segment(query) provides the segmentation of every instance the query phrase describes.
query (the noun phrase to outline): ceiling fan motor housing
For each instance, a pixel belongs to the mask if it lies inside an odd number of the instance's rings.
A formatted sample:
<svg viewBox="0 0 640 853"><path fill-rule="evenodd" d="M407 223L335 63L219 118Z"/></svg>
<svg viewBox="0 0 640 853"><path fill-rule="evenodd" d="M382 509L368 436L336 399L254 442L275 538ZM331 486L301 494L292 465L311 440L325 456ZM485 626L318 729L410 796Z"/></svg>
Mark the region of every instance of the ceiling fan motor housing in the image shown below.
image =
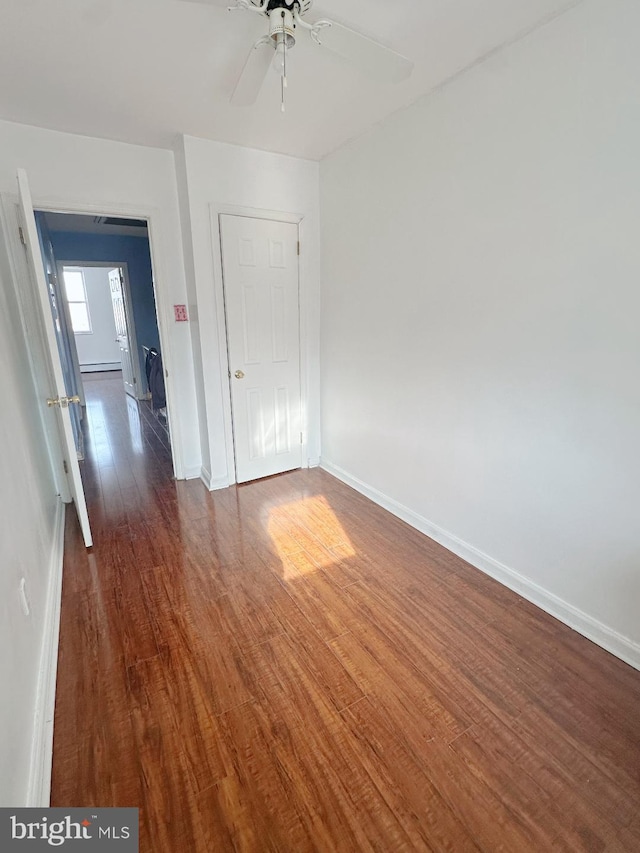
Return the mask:
<svg viewBox="0 0 640 853"><path fill-rule="evenodd" d="M280 42L285 38L287 47L292 47L295 42L295 33L296 27L292 11L284 7L278 7L269 11L270 27L270 36L276 42Z"/></svg>
<svg viewBox="0 0 640 853"><path fill-rule="evenodd" d="M290 11L292 13L297 6L299 16L303 16L312 8L313 0L270 0L264 13L271 18L271 12L277 9L282 9ZM259 7L263 7L263 0L252 0L253 5Z"/></svg>

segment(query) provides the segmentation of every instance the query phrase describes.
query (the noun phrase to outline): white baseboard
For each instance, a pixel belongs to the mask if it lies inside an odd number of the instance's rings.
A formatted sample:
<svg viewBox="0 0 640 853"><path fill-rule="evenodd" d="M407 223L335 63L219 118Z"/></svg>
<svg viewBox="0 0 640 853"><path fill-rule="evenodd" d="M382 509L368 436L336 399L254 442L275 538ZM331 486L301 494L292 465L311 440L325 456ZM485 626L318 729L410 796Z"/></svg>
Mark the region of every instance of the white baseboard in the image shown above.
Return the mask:
<svg viewBox="0 0 640 853"><path fill-rule="evenodd" d="M232 484L227 477L217 478L210 477L208 487L210 491L220 490L227 488Z"/></svg>
<svg viewBox="0 0 640 853"><path fill-rule="evenodd" d="M98 363L89 363L80 365L80 373L87 373L107 371L119 371L123 368L121 362L102 362Z"/></svg>
<svg viewBox="0 0 640 853"><path fill-rule="evenodd" d="M213 478L210 472L203 466L200 473L200 478L209 491L213 491L228 488L231 484L229 481L228 477L218 478Z"/></svg>
<svg viewBox="0 0 640 853"><path fill-rule="evenodd" d="M514 570L487 555L411 510L328 460L321 459L320 467L419 531L534 604L633 667L640 670L640 645L570 604Z"/></svg>
<svg viewBox="0 0 640 853"><path fill-rule="evenodd" d="M201 467L189 467L183 469L183 475L181 479L189 480L201 478Z"/></svg>
<svg viewBox="0 0 640 853"><path fill-rule="evenodd" d="M44 632L37 691L30 773L27 800L27 807L49 807L53 748L53 734L58 654L64 542L65 504L59 499L55 519L49 569L49 580L44 618Z"/></svg>

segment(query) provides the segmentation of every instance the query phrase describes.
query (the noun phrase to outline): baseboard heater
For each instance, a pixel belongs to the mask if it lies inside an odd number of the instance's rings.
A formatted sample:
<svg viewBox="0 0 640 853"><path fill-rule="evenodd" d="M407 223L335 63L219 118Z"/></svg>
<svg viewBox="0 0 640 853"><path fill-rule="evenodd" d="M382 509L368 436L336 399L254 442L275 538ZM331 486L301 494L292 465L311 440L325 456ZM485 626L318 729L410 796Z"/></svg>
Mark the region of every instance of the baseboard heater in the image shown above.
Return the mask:
<svg viewBox="0 0 640 853"><path fill-rule="evenodd" d="M105 371L112 371L121 370L122 366L121 362L101 362L99 363L89 363L80 365L80 369L81 373L87 373Z"/></svg>

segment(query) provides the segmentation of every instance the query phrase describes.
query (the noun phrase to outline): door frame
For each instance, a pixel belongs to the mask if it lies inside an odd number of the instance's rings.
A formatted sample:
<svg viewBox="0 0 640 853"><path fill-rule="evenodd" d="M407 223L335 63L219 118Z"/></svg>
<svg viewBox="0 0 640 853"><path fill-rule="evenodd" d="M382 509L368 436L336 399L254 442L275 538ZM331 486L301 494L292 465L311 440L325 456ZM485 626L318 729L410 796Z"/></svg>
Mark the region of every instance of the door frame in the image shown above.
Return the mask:
<svg viewBox="0 0 640 853"><path fill-rule="evenodd" d="M61 260L57 259L58 275L62 279L63 267L92 268L101 268L109 270L118 268L122 270L123 276L123 287L125 299L125 320L129 339L130 349L136 353L136 357L133 361L133 373L137 391L136 400L145 400L149 398L148 394L142 391L146 384L142 382L137 344L137 337L130 288L130 282L127 262L119 261L109 262L97 261L93 262Z"/></svg>
<svg viewBox="0 0 640 853"><path fill-rule="evenodd" d="M302 440L301 447L302 468L309 468L308 439L308 426L309 374L310 360L308 350L307 318L308 304L306 281L303 275L303 214L269 210L236 205L209 205L214 267L214 289L218 331L218 345L220 362L225 441L228 477L225 482L212 482L208 484L209 488L220 488L237 483L231 393L229 377L230 369L223 275L221 222L220 217L226 215L265 220L297 225L300 250L298 257L298 301L300 348L300 392Z"/></svg>
<svg viewBox="0 0 640 853"><path fill-rule="evenodd" d="M34 210L69 214L137 219L146 221L152 269L152 279L159 336L165 372L165 384L168 419L172 436L171 447L174 475L178 479L185 479L185 471L180 419L177 415L176 404L177 396L175 386L174 356L169 332L172 313L169 295L170 287L162 262L162 254L158 251L155 235L162 233L161 214L157 208L125 204L119 205L112 202L94 203L66 201L62 202L33 195ZM16 196L11 196L11 201L15 200Z"/></svg>

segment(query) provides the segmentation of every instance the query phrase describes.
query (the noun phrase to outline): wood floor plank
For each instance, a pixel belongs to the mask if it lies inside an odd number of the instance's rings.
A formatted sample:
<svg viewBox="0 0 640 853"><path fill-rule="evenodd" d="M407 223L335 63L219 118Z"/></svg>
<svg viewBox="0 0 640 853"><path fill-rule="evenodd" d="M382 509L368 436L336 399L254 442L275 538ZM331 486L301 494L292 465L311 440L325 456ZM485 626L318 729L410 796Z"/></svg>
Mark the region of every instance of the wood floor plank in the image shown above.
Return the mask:
<svg viewBox="0 0 640 853"><path fill-rule="evenodd" d="M388 850L430 849L428 846L415 848L401 822L377 788L366 768L359 742L351 736L340 715L326 697L322 689L301 664L286 687L273 677L262 680L260 687L265 699L263 706L269 709L269 717L279 717L278 724L272 727L274 736L272 748L291 781L288 793L320 844L319 849L336 850L381 850L380 840L384 838ZM322 820L318 821L314 806L323 803ZM288 708L293 704L296 708L297 717L292 716ZM353 821L356 813L367 817Z"/></svg>
<svg viewBox="0 0 640 853"><path fill-rule="evenodd" d="M305 637L282 634L267 642L254 646L250 651L251 670L261 679L270 678L284 685L294 701L297 694L297 682L304 677L313 681L336 710L342 710L362 698L364 694L352 677L340 664L330 648L314 635L311 629ZM298 714L293 701L291 710L292 715Z"/></svg>
<svg viewBox="0 0 640 853"><path fill-rule="evenodd" d="M536 707L530 707L512 725L513 730L525 740L528 746L528 754L520 759L523 765L538 762L545 789L554 793L558 797L577 792L593 814L612 820L617 828L631 827L638 818L636 785L622 787L611 783L610 779L590 759L556 721L548 719L544 711Z"/></svg>
<svg viewBox="0 0 640 853"><path fill-rule="evenodd" d="M479 849L468 830L444 803L440 794L418 763L411 751L395 734L393 725L389 724L387 715L380 713L370 701L366 698L343 710L342 716L357 739L366 745L366 765L368 772L409 835L414 848L437 851L475 851Z"/></svg>
<svg viewBox="0 0 640 853"><path fill-rule="evenodd" d="M427 678L414 668L401 650L388 644L373 626L369 626L356 635L349 632L331 641L330 645L344 667L364 694L381 707L401 726L410 725L419 730L421 737L427 741L436 736L448 743L472 725L479 706L479 701L458 705L452 695L456 676L454 671L442 665L434 669L431 678Z"/></svg>
<svg viewBox="0 0 640 853"><path fill-rule="evenodd" d="M549 767L537 761L526 740L493 717L488 716L485 725L474 726L453 742L450 747L464 759L466 765L478 777L486 781L511 807L526 815L543 837L543 849L579 850L583 840L589 838L594 849L616 849L620 835L625 829L603 813L598 820L607 830L601 837L589 826L593 823L593 807L587 804L570 789L563 786L561 791L557 783L550 784Z"/></svg>
<svg viewBox="0 0 640 853"><path fill-rule="evenodd" d="M275 741L278 735L273 722L258 702L251 702L223 714L219 719L223 743L234 771L217 787L216 796L222 795L226 801L225 816L230 833L239 839L238 849L299 850L313 850L312 840L302 820L290 793L291 779L276 756Z"/></svg>
<svg viewBox="0 0 640 853"><path fill-rule="evenodd" d="M163 725L171 721L180 738L181 748L193 789L197 794L226 778L230 769L220 742L221 732L217 719L211 712L208 694L204 692L192 659L175 648L169 647L153 663L155 677L160 679L161 696L165 700L164 711L168 716Z"/></svg>
<svg viewBox="0 0 640 853"><path fill-rule="evenodd" d="M263 853L435 851L503 853L636 853L640 846L640 674L317 468L208 493L200 481L175 483L167 433L154 414L125 395L120 375L87 379L86 457L81 465L95 545L88 553L72 511L67 514L52 783L52 806L136 806L140 809L141 853Z"/></svg>
<svg viewBox="0 0 640 853"><path fill-rule="evenodd" d="M135 758L141 782L141 798L139 802L144 826L150 840L149 850L196 849L198 827L193 824L191 800L195 795L191 787L180 735L176 729L170 711L170 703L163 681L161 661L159 657L136 664L128 670L131 714L136 742Z"/></svg>

